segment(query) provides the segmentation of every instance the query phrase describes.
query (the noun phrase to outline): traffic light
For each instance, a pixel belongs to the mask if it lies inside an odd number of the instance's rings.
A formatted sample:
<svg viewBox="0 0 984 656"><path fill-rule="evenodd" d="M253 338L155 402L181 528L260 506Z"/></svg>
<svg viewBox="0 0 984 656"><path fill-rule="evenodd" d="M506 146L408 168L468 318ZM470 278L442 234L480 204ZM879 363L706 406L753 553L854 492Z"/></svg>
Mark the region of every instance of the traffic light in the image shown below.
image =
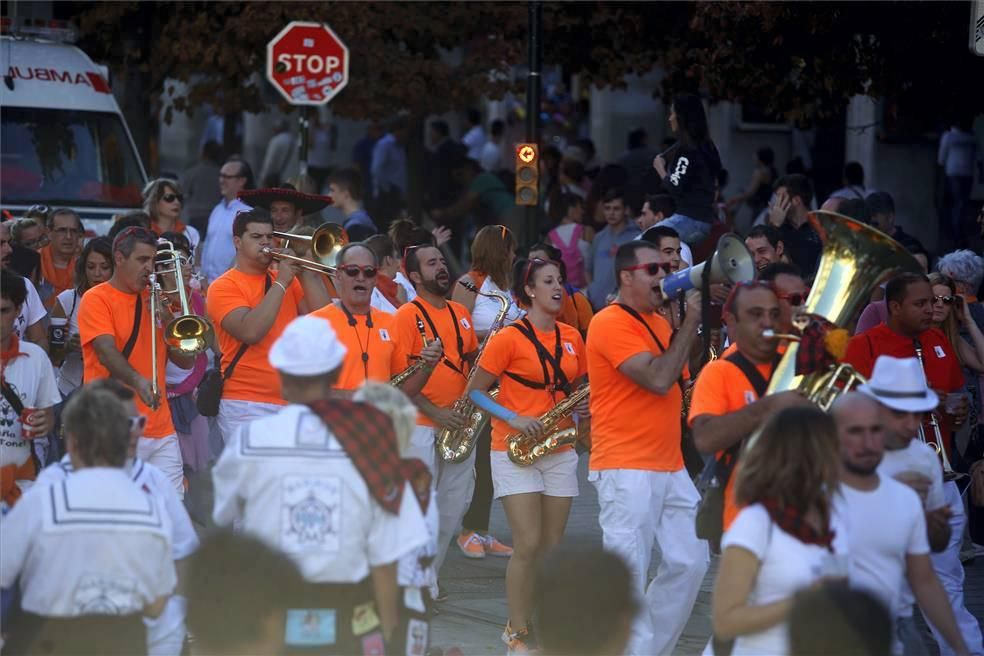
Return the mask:
<svg viewBox="0 0 984 656"><path fill-rule="evenodd" d="M517 145L516 152L516 160L515 203L519 206L538 206L539 179L538 158L538 145L534 143L522 143Z"/></svg>

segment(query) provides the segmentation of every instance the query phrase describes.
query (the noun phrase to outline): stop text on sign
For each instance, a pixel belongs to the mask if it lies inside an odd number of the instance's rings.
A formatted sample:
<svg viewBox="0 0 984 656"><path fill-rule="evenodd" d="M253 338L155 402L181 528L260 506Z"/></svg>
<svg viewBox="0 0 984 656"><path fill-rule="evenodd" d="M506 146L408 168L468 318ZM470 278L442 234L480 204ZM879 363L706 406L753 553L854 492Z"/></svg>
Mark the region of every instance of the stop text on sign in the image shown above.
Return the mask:
<svg viewBox="0 0 984 656"><path fill-rule="evenodd" d="M266 74L269 81L286 100L294 105L322 105L328 102L348 84L349 50L328 25L312 22L292 21L267 44Z"/></svg>
<svg viewBox="0 0 984 656"><path fill-rule="evenodd" d="M284 53L277 56L277 72L290 73L294 72L316 74L332 72L340 67L342 63L340 57L330 56L321 57L319 56L310 56L302 54L292 54Z"/></svg>

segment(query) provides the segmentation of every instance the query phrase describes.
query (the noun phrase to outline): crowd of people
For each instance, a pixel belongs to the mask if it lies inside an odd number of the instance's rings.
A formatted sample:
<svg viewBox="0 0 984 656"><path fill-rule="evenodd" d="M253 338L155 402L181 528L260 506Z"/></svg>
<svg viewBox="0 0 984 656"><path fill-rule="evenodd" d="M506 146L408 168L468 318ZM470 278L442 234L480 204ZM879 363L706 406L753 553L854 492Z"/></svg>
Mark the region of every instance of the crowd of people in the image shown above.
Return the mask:
<svg viewBox="0 0 984 656"><path fill-rule="evenodd" d="M355 167L322 172L329 196L302 180L256 189L250 164L234 156L217 169L220 198L205 222L187 223L181 181L163 178L146 185L144 209L118 217L108 236L86 239L78 212L40 207L0 228L0 342L3 365L0 550L3 653L135 653L268 654L428 654L431 618L447 595L440 576L450 547L469 558L508 557L503 641L508 654L674 654L713 557L721 558L713 589L711 654L926 654L915 612L917 606L942 654L984 654L979 621L965 608L963 560L984 553L984 304L980 303L984 258L966 249L935 256L894 224L895 206L888 192L816 198L807 174L776 175L771 153L763 153L751 187L729 202L722 197L722 166L698 97L680 95L670 103L669 124L677 141L659 154L649 151L639 175L620 164L592 168L586 145L544 155L543 224L524 225L501 174L502 124L486 139L478 115L461 143L449 143L447 124L432 124L435 152L449 183L431 189L430 230L400 214L406 123L395 123L370 150L368 176ZM830 282L814 279L825 247L811 213L817 205L888 234L913 256L909 270L891 275L846 325L828 327L822 343L844 342L836 357L864 378L822 410L798 388L766 391L802 325L808 296ZM755 203L761 217L741 235L757 275L743 282L708 280L678 297L663 294L663 280L710 257L741 203ZM578 549L563 537L578 487L581 456L597 494L604 551ZM513 545L489 533L493 500L502 502ZM345 214L341 229L311 228L331 203ZM655 545L660 563L649 579Z"/></svg>

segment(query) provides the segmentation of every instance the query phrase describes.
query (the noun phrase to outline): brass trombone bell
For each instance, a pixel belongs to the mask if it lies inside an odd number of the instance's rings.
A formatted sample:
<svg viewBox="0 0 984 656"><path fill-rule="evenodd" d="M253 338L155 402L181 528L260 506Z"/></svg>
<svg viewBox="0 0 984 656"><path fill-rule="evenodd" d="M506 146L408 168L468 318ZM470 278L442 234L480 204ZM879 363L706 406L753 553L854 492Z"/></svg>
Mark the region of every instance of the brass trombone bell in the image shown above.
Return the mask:
<svg viewBox="0 0 984 656"><path fill-rule="evenodd" d="M303 269L329 276L333 276L336 271L336 267L314 260L284 253L283 254L268 247L263 248L261 252L268 255L273 259L277 261L286 261L295 263Z"/></svg>
<svg viewBox="0 0 984 656"><path fill-rule="evenodd" d="M312 235L302 235L289 232L272 232L273 236L283 239L285 247L289 247L289 243L294 240L309 242L314 259L304 261L317 263L332 268L332 274L337 263L337 254L349 241L348 235L339 224L329 222L323 224L316 229ZM324 274L326 271L317 271Z"/></svg>

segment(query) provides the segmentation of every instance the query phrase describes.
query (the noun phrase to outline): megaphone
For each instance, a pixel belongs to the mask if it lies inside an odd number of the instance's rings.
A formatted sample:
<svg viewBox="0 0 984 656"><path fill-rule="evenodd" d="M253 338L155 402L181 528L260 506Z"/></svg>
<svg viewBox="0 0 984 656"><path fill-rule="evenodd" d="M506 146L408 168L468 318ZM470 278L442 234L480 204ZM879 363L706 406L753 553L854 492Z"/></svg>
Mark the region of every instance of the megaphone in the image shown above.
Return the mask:
<svg viewBox="0 0 984 656"><path fill-rule="evenodd" d="M753 257L740 236L730 233L722 236L718 241L716 251L704 263L670 274L661 281L661 291L666 298L674 298L681 292L701 287L704 267L711 264L710 283L739 283L753 280L757 274Z"/></svg>

